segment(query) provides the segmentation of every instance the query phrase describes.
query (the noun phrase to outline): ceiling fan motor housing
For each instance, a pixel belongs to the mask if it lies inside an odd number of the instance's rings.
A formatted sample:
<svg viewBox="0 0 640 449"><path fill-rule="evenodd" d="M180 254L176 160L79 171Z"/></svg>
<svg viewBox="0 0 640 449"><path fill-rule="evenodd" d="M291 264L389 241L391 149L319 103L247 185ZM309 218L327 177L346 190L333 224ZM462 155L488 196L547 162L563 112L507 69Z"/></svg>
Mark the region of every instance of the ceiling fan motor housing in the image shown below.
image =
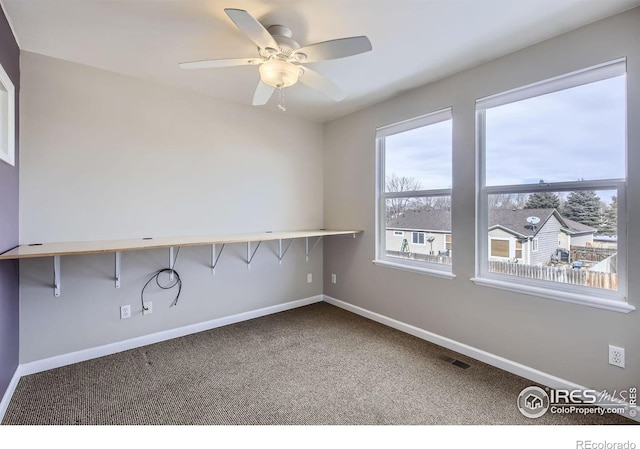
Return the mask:
<svg viewBox="0 0 640 449"><path fill-rule="evenodd" d="M292 33L290 28L280 25L272 25L267 29L279 46L279 49L273 49L276 52L270 51L271 49L265 49L270 54L264 55L268 57L273 56L279 56L286 60L291 56L294 51L300 48L300 44L292 38Z"/></svg>

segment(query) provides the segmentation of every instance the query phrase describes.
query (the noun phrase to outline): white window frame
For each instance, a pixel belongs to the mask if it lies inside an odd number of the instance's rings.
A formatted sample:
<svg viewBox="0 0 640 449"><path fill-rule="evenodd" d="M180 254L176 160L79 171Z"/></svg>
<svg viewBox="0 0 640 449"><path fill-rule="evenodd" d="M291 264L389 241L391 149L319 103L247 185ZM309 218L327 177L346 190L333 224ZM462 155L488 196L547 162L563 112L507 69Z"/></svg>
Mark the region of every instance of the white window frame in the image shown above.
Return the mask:
<svg viewBox="0 0 640 449"><path fill-rule="evenodd" d="M515 292L627 313L636 309L627 302L627 275L626 180L628 176L625 166L625 178L531 184L486 186L485 127L485 111L493 107L606 79L626 74L626 57L616 60L505 92L476 100L478 177L477 192L477 231L476 274L472 281L480 285L498 288ZM578 190L616 190L618 198L618 291L613 291L583 286L577 286L549 281L531 279L490 272L488 268L490 251L488 235L488 195L504 193L566 192Z"/></svg>
<svg viewBox="0 0 640 449"><path fill-rule="evenodd" d="M385 155L385 137L445 121L452 120L452 109L451 107L400 122L376 128L376 234L375 239L376 243L375 258L372 262L377 265L403 270L427 274L450 279L455 278L451 265L433 263L408 259L393 258L386 255L386 200L394 198L411 198L445 196L451 196L452 188L397 192L386 192Z"/></svg>
<svg viewBox="0 0 640 449"><path fill-rule="evenodd" d="M15 167L15 88L10 78L0 63L0 159L10 165Z"/></svg>
<svg viewBox="0 0 640 449"><path fill-rule="evenodd" d="M537 252L539 249L539 241L537 237L536 237L532 239L531 250L533 252Z"/></svg>

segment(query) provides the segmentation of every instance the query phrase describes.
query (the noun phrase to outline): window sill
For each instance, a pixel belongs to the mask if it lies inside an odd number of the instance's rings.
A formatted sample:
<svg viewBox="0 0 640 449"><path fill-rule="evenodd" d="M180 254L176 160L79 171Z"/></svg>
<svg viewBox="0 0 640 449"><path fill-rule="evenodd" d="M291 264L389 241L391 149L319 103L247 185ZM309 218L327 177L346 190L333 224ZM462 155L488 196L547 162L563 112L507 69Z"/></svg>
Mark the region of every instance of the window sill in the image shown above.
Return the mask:
<svg viewBox="0 0 640 449"><path fill-rule="evenodd" d="M526 294L555 300L588 306L623 313L628 313L635 310L635 307L622 300L609 299L592 296L554 290L491 279L483 278L471 278L471 281L478 285L500 289L518 293Z"/></svg>
<svg viewBox="0 0 640 449"><path fill-rule="evenodd" d="M430 275L443 278L449 279L453 279L457 276L449 271L435 269L423 267L400 263L397 263L384 260L377 260L379 259L371 261L376 265L406 271Z"/></svg>

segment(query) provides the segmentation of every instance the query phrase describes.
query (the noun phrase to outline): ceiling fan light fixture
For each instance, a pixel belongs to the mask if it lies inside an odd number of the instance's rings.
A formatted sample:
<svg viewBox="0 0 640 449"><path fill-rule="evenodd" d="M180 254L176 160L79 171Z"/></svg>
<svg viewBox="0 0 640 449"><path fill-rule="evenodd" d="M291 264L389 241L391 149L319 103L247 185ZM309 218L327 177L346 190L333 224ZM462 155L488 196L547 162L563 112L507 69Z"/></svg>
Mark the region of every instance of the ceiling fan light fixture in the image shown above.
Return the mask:
<svg viewBox="0 0 640 449"><path fill-rule="evenodd" d="M262 82L270 86L278 88L285 88L291 86L297 82L299 77L302 73L302 70L297 66L291 63L278 59L277 59L264 62L259 68L260 75Z"/></svg>

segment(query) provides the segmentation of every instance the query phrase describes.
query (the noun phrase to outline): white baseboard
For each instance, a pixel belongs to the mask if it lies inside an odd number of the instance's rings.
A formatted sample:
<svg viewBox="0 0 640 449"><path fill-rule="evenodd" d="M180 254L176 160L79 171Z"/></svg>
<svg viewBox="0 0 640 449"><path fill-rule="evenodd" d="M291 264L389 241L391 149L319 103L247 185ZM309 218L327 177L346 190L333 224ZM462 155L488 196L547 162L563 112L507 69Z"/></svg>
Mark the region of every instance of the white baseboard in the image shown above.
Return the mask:
<svg viewBox="0 0 640 449"><path fill-rule="evenodd" d="M393 328L482 362L548 387L555 389L578 390L587 390L588 388L558 377L508 359L431 332L417 327L328 296L324 294L324 301L328 303ZM631 417L627 411L624 416L640 422L640 416Z"/></svg>
<svg viewBox="0 0 640 449"><path fill-rule="evenodd" d="M2 422L10 401L21 377L21 373L20 366L18 366L0 402L0 423Z"/></svg>

